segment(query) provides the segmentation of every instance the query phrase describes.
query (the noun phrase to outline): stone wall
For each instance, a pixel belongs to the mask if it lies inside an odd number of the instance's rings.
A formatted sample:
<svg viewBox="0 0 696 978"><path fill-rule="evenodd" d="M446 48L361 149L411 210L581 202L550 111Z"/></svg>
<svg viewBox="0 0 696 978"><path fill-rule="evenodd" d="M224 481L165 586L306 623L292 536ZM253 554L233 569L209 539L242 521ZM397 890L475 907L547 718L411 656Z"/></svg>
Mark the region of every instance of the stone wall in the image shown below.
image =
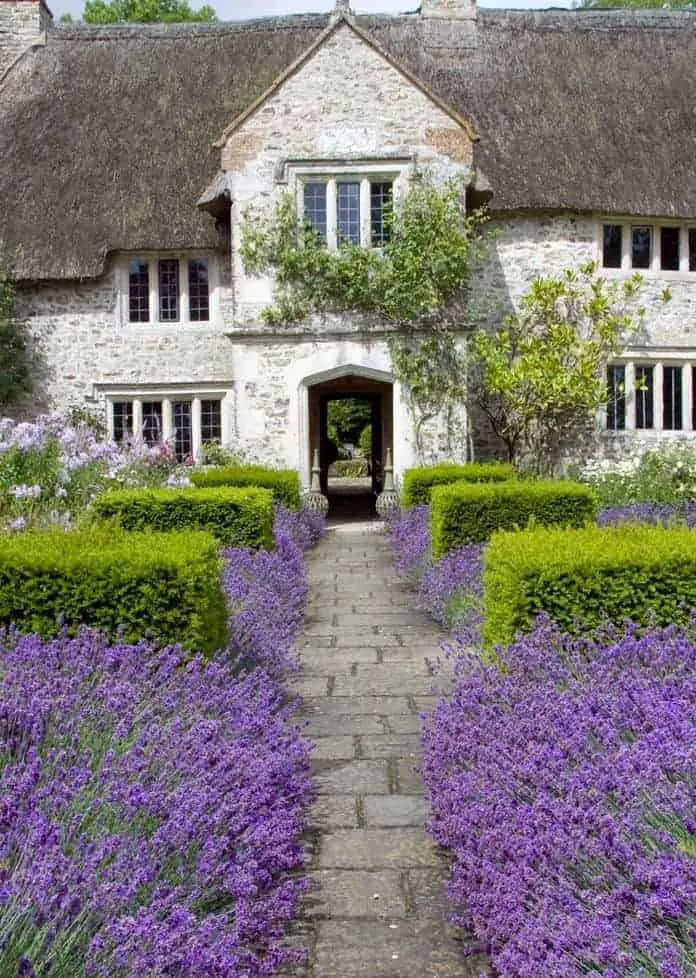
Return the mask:
<svg viewBox="0 0 696 978"><path fill-rule="evenodd" d="M0 0L0 83L8 70L24 50L34 45L45 43L47 31L53 23L51 14L42 0Z"/></svg>
<svg viewBox="0 0 696 978"><path fill-rule="evenodd" d="M441 177L470 171L473 149L470 133L343 22L326 41L234 130L227 135L221 150L221 168L228 173L232 188L232 238L235 320L240 323L257 321L260 311L272 301L272 281L247 277L239 257L240 227L245 213L268 214L284 192L293 191L292 163L325 161L328 168L350 163L365 164L392 161L402 163L409 174L415 165Z"/></svg>
<svg viewBox="0 0 696 978"><path fill-rule="evenodd" d="M557 274L588 262L600 262L599 233L602 217L565 216L517 217L494 221L496 236L486 263L475 282L475 299L479 312L486 317L492 328L514 309L531 281L538 277ZM696 364L696 276L692 273L662 273L644 272L639 303L645 308L644 330L629 339L624 353L627 359ZM685 419L686 430L680 432L651 430L610 432L603 429L603 419L599 418L594 438L584 437L571 461L582 465L591 457L599 464L615 465L628 462L647 448L667 442L684 441L696 445L696 433L692 429L691 411ZM473 423L477 456L488 456L501 451L483 418L477 417ZM620 278L618 273L606 269L606 277ZM663 296L666 287L672 295L666 303Z"/></svg>

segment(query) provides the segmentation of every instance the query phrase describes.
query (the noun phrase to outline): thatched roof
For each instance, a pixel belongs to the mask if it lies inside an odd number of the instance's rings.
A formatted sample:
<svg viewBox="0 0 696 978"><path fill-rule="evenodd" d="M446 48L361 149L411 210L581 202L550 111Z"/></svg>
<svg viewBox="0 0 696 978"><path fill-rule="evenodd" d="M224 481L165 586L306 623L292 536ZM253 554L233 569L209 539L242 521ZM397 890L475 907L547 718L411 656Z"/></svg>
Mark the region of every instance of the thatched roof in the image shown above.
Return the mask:
<svg viewBox="0 0 696 978"><path fill-rule="evenodd" d="M12 259L21 278L77 278L100 274L106 254L114 250L220 247L213 216L195 205L207 187L215 184L220 159L212 141L316 39L329 22L326 15L306 15L236 24L54 28L45 47L32 49L10 72L0 94L0 246ZM477 23L366 15L355 19L392 56L454 110L472 119L480 136L475 155L480 178L491 186L491 208L502 211L577 211L696 219L696 116L692 99L696 81L696 13L667 11L479 11Z"/></svg>

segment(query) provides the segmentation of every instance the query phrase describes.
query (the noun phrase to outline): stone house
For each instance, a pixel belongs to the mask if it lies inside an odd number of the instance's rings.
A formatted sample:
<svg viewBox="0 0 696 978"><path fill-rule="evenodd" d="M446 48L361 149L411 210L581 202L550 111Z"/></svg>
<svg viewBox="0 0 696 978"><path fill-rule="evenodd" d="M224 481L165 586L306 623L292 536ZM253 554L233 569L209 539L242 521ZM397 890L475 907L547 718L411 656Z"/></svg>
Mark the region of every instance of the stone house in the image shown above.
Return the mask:
<svg viewBox="0 0 696 978"><path fill-rule="evenodd" d="M239 255L240 225L247 207L263 211L288 190L332 248L340 236L368 246L380 237L385 211L421 169L464 176L469 208L486 202L500 232L480 286L510 309L534 277L594 259L613 277L641 269L646 279L647 322L644 336L607 370L613 392L595 441L597 456L619 456L637 445L672 438L692 438L696 422L696 175L692 161L695 139L696 13L668 11L478 11L473 0L424 0L419 12L401 16L354 16L341 0L333 13L221 24L57 26L43 0L0 0L0 253L12 263L19 303L42 367L34 411L77 405L104 412L111 436L173 437L179 455L197 454L204 440L219 440L267 462L297 467L308 485L311 449L323 443L328 400L353 394L371 400L376 455L393 446L396 476L416 461L413 425L400 385L393 377L384 324L345 316L271 328L260 316L272 297L272 282L247 275ZM428 460L453 454L434 423L424 450ZM473 438L460 440L455 453L469 455L486 434L470 423ZM659 300L666 285L674 297L666 307Z"/></svg>

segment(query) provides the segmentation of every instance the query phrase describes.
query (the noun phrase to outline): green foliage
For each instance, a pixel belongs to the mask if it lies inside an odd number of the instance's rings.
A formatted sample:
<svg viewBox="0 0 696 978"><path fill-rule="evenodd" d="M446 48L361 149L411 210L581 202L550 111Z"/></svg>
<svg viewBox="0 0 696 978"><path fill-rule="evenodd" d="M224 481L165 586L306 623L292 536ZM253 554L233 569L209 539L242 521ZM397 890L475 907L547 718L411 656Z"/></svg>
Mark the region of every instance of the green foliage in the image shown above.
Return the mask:
<svg viewBox="0 0 696 978"><path fill-rule="evenodd" d="M246 464L243 457L244 453L240 450L235 450L227 448L216 442L204 442L202 446L204 464L222 467L238 466Z"/></svg>
<svg viewBox="0 0 696 978"><path fill-rule="evenodd" d="M694 8L693 2L686 2L686 0L582 0L581 7L585 9L619 9L623 8L634 9L660 9L665 8L690 10Z"/></svg>
<svg viewBox="0 0 696 978"><path fill-rule="evenodd" d="M401 503L404 508L429 503L431 490L434 486L445 485L461 481L472 483L509 481L515 479L515 471L511 465L498 463L469 463L461 465L451 464L442 464L408 469L404 474L402 484Z"/></svg>
<svg viewBox="0 0 696 978"><path fill-rule="evenodd" d="M150 530L167 532L190 529L208 530L225 547L273 548L273 496L268 490L259 488L241 488L222 485L215 488L125 490L109 491L95 501L93 511L98 520L114 520L125 530Z"/></svg>
<svg viewBox="0 0 696 978"><path fill-rule="evenodd" d="M336 477L351 478L360 478L368 476L367 460L363 459L342 459L334 463Z"/></svg>
<svg viewBox="0 0 696 978"><path fill-rule="evenodd" d="M371 403L363 398L341 398L329 402L327 408L327 418L328 424L333 426L339 443L347 442L352 444L356 443L364 426L371 421Z"/></svg>
<svg viewBox="0 0 696 978"><path fill-rule="evenodd" d="M597 499L588 487L571 482L498 482L473 484L460 482L434 487L431 492L431 545L434 559L438 559L450 551L467 544L485 542L498 530L524 528L531 523L545 525L583 526L597 517Z"/></svg>
<svg viewBox="0 0 696 978"><path fill-rule="evenodd" d="M227 611L220 583L221 567L214 538L207 534L192 532L169 534L128 534L109 528L94 527L81 531L34 531L0 539L0 625L15 624L20 631L49 637L58 634L62 624L74 635L82 624L96 628L113 638L121 632L128 643L150 635L158 644L181 642L188 650L212 653L227 643Z"/></svg>
<svg viewBox="0 0 696 978"><path fill-rule="evenodd" d="M275 274L276 305L265 312L267 321L277 324L292 323L314 313L354 311L376 315L388 323L411 326L431 324L442 326L446 307L457 298L468 281L471 260L478 247L474 230L483 222L480 212L463 218L461 207L462 188L457 181L440 188L423 178L413 186L394 216L390 240L379 249L368 249L346 242L336 251L330 251L311 226L298 218L295 197L286 193L269 219L247 216L242 228L241 255L248 274Z"/></svg>
<svg viewBox="0 0 696 978"><path fill-rule="evenodd" d="M285 195L270 219L247 218L242 230L241 255L249 274L274 274L276 304L263 312L267 322L279 325L304 319L312 313L351 312L374 315L385 324L396 327L401 335L392 336L389 344L395 376L402 382L414 422L418 452L422 452L422 425L444 410L448 432L455 430L456 407L466 395L465 359L452 333L467 328L467 303L471 269L482 253L484 241L478 232L485 219L482 211L464 216L462 207L463 187L456 179L439 188L430 179L421 177L410 189L404 201L394 210L390 240L378 249L366 249L346 242L336 251L330 251L310 225L299 220L293 195Z"/></svg>
<svg viewBox="0 0 696 978"><path fill-rule="evenodd" d="M30 391L31 381L30 359L22 327L15 314L15 291L8 267L0 257L0 408L3 408Z"/></svg>
<svg viewBox="0 0 696 978"><path fill-rule="evenodd" d="M189 477L195 486L202 488L225 486L248 487L257 487L270 490L276 503L291 509L298 509L300 504L300 483L298 474L295 470L285 469L274 469L253 465L237 465L197 472L191 472Z"/></svg>
<svg viewBox="0 0 696 978"><path fill-rule="evenodd" d="M371 458L372 452L372 425L369 424L365 426L360 434L358 442L358 447L362 455L366 458Z"/></svg>
<svg viewBox="0 0 696 978"><path fill-rule="evenodd" d="M502 327L493 331L478 329L470 341L471 367L469 381L469 395L488 418L493 429L506 446L509 460L537 472L551 472L564 448L593 423L595 411L607 401L605 369L607 361L616 353L626 337L637 330L644 312L635 305L641 279L636 274L626 281L610 281L598 276L593 262L576 270L568 270L561 276L536 279L521 300L519 311L507 317Z"/></svg>
<svg viewBox="0 0 696 978"><path fill-rule="evenodd" d="M594 488L602 506L622 505L643 502L676 504L696 499L696 450L692 446L681 444L666 444L645 452L632 472L613 472L585 480Z"/></svg>
<svg viewBox="0 0 696 978"><path fill-rule="evenodd" d="M518 533L502 533L494 535L486 551L484 571L485 637L487 645L510 643L518 631L528 631L539 613L545 612L567 632L580 633L598 626L607 619L619 625L628 620L644 625L654 621L659 625L688 621L691 609L696 608L696 549L693 531L685 528L664 528L633 524L614 528L601 529L592 526L576 530L538 528Z"/></svg>
<svg viewBox="0 0 696 978"><path fill-rule="evenodd" d="M88 24L107 24L123 22L138 22L142 23L159 22L210 22L218 20L215 11L211 6L206 5L197 10L193 10L187 0L87 0L82 19Z"/></svg>

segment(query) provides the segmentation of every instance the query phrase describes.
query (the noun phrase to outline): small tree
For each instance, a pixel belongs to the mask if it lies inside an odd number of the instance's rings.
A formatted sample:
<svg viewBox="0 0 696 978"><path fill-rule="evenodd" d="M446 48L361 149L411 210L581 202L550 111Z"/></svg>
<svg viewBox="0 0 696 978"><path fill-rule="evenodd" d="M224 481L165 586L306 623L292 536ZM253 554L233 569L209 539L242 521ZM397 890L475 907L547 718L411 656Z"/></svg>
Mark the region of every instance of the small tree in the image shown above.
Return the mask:
<svg viewBox="0 0 696 978"><path fill-rule="evenodd" d="M479 407L506 448L509 461L537 472L552 471L563 449L593 422L594 415L607 400L606 363L620 351L623 340L638 329L645 312L636 305L641 279L637 274L623 282L609 282L596 274L596 266L592 263L557 277L540 278L533 282L520 302L519 311L507 317L502 327L494 331L479 329L470 338L469 398Z"/></svg>
<svg viewBox="0 0 696 978"><path fill-rule="evenodd" d="M124 22L211 22L217 20L217 16L212 6L206 5L197 10L193 10L187 0L87 0L82 19L88 24L106 24ZM66 18L61 18L66 22L71 22Z"/></svg>
<svg viewBox="0 0 696 978"><path fill-rule="evenodd" d="M22 328L15 314L15 289L6 263L0 258L0 408L5 408L22 395L28 392L30 384L30 367L28 354Z"/></svg>

